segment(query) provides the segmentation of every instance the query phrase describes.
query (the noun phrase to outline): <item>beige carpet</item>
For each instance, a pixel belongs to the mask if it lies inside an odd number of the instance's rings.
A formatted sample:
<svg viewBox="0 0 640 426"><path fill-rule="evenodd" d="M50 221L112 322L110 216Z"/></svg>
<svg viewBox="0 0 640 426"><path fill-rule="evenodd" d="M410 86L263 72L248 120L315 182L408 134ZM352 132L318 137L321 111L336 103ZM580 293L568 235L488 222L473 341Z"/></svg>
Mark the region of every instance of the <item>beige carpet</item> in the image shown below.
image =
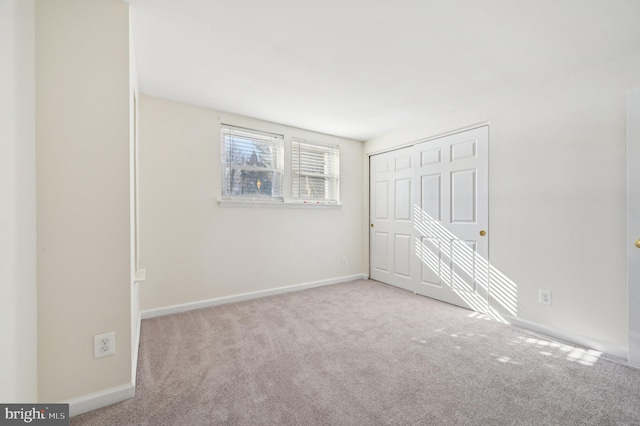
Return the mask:
<svg viewBox="0 0 640 426"><path fill-rule="evenodd" d="M640 425L640 371L603 359L599 353L539 339L513 327L483 319L478 314L372 281L357 281L162 317L143 321L136 398L72 418L71 425L489 425Z"/></svg>

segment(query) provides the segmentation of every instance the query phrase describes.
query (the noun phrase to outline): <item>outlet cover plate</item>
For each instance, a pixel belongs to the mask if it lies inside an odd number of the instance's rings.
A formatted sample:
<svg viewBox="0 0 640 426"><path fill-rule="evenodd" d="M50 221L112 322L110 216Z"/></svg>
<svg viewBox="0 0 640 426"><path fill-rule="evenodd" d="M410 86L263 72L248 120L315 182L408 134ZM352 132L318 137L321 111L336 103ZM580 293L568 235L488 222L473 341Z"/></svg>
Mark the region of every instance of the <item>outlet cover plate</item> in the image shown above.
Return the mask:
<svg viewBox="0 0 640 426"><path fill-rule="evenodd" d="M544 305L551 306L552 304L552 293L550 290L546 290L540 289L539 292L539 303Z"/></svg>
<svg viewBox="0 0 640 426"><path fill-rule="evenodd" d="M116 354L116 343L115 332L109 332L100 334L94 336L94 358L101 358L107 356Z"/></svg>

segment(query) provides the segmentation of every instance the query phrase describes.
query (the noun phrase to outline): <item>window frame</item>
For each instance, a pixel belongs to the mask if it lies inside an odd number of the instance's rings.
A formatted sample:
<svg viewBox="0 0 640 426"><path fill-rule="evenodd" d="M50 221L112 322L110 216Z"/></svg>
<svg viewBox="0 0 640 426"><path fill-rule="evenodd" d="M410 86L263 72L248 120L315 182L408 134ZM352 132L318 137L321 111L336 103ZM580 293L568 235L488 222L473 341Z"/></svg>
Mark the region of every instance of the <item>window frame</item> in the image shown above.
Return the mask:
<svg viewBox="0 0 640 426"><path fill-rule="evenodd" d="M246 127L244 122L236 125L218 121L220 138L219 142L220 152L219 163L221 167L218 203L220 207L227 208L269 208L331 209L339 209L343 206L340 201L340 151L341 145L338 138L331 136L332 142L319 142L308 139L303 136L307 132L303 131L301 137L293 136L298 132L294 129L290 132L280 126L260 125L256 122L258 128ZM260 136L275 137L277 141L277 168L256 168L246 165L236 165L235 169L244 169L252 171L275 171L279 174L281 194L277 197L227 194L228 189L227 169L232 166L228 164L225 135L225 130L244 133L249 136L253 134ZM335 199L330 200L293 198L293 181L295 174L293 170L293 144L292 140L305 142L323 147L333 147L336 153L335 172ZM260 126L268 130L259 130Z"/></svg>
<svg viewBox="0 0 640 426"><path fill-rule="evenodd" d="M317 204L340 205L340 146L336 144L323 143L307 139L294 137L291 142L291 191L290 195L293 202L307 204ZM300 189L302 185L303 176L307 178L318 178L325 179L325 185L330 182L334 189L325 188L323 198L308 197L302 196ZM324 154L332 157L330 162L325 159L324 165L325 171L321 172L301 171L301 157L305 146L308 154L324 153ZM333 192L333 197L329 198L326 196ZM327 170L327 166L330 166L331 170ZM298 189L297 194L295 190L296 186Z"/></svg>
<svg viewBox="0 0 640 426"><path fill-rule="evenodd" d="M221 139L220 143L221 153L220 157L221 169L221 201L283 203L285 199L285 168L284 153L285 149L284 136L280 134L226 124L220 124L220 135ZM243 135L248 139L255 139L271 145L275 152L272 159L275 163L275 167L262 167L243 164L232 165L228 160L227 155L227 141L230 136L242 137ZM230 173L232 169L256 172L264 172L273 173L279 180L279 187L280 191L279 195L273 195L273 188L271 195L233 194L229 194L227 188L229 184L227 177L227 168Z"/></svg>

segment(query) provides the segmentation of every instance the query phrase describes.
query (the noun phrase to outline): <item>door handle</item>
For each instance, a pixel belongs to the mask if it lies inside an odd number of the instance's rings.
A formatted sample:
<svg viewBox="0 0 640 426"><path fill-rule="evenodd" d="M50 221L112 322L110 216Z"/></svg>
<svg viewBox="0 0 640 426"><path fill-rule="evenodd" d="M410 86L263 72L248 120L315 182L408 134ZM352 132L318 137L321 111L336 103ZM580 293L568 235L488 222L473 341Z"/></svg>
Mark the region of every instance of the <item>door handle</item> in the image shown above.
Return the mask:
<svg viewBox="0 0 640 426"><path fill-rule="evenodd" d="M486 231L485 230L481 230L479 233L480 236L484 236L486 235Z"/></svg>
<svg viewBox="0 0 640 426"><path fill-rule="evenodd" d="M372 222L370 226L372 228L374 228L374 224ZM640 243L640 240L638 240L639 241ZM638 242L637 243L638 245Z"/></svg>
<svg viewBox="0 0 640 426"><path fill-rule="evenodd" d="M635 242L635 246L638 248L640 248L640 239L637 239Z"/></svg>

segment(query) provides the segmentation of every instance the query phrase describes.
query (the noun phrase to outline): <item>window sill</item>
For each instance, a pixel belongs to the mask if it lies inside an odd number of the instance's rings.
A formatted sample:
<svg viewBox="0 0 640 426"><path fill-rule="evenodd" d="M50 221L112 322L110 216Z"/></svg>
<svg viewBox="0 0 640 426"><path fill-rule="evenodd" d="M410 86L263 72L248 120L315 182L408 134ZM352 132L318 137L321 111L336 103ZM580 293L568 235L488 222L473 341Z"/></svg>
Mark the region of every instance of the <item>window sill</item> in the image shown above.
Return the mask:
<svg viewBox="0 0 640 426"><path fill-rule="evenodd" d="M283 208L321 209L341 209L342 204L319 203L311 202L304 203L300 202L265 201L238 200L219 200L220 207L227 208L254 208L258 209Z"/></svg>

